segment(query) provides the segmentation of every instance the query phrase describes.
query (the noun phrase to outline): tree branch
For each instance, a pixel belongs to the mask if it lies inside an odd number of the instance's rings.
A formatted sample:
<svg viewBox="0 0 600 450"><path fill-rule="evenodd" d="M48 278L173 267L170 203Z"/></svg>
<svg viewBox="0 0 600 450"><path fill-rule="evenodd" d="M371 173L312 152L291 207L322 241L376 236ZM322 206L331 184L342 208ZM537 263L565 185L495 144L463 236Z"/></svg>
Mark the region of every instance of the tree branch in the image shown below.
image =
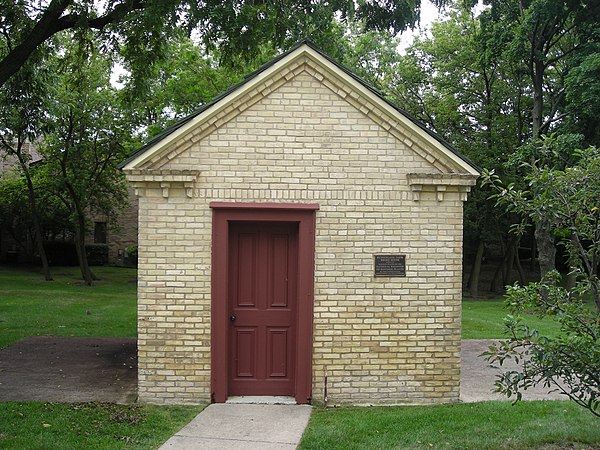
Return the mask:
<svg viewBox="0 0 600 450"><path fill-rule="evenodd" d="M145 8L146 4L144 0L126 0L119 4L102 16L92 19L84 15L74 14L62 15L73 0L52 0L41 17L33 28L22 37L21 43L12 49L0 62L0 87L23 66L32 53L51 37L57 33L83 24L91 29L101 30L109 24L121 21L128 13Z"/></svg>
<svg viewBox="0 0 600 450"><path fill-rule="evenodd" d="M3 59L0 63L0 87L14 74L19 70L36 48L38 48L44 41L57 32L54 26L71 2L71 0L52 0L44 13L33 28L22 39L21 43L11 50Z"/></svg>
<svg viewBox="0 0 600 450"><path fill-rule="evenodd" d="M82 16L77 14L70 14L62 17L58 20L61 30L72 28L83 20L87 25L91 29L101 30L108 25L112 23L118 22L124 18L129 13L133 11L142 9L147 6L144 0L125 0L124 2L116 5L113 10L110 11L104 15L94 19L89 20L86 16Z"/></svg>

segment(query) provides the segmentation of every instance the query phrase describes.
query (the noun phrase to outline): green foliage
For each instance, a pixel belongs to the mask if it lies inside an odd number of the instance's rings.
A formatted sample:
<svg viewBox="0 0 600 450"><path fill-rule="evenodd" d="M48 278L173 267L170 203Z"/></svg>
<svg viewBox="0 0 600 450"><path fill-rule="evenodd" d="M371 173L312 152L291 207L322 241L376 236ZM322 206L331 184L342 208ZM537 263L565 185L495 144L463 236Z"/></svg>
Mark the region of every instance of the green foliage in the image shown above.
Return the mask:
<svg viewBox="0 0 600 450"><path fill-rule="evenodd" d="M315 408L299 447L301 449L484 449L596 448L600 442L600 430L594 417L578 409L573 403L561 401L523 402L513 406L510 402L494 401L451 405L388 407L337 408Z"/></svg>
<svg viewBox="0 0 600 450"><path fill-rule="evenodd" d="M26 180L16 168L14 172L7 172L0 177L0 228L10 235L19 247L21 252L26 256L25 260L32 261L34 249L29 247L28 243L35 234L33 212L30 205ZM48 240L59 234L70 230L68 219L68 213L64 207L50 192L48 181L40 167L35 166L30 168L30 175L35 189L34 194L36 198L43 206L38 212L39 219L43 232L43 239Z"/></svg>
<svg viewBox="0 0 600 450"><path fill-rule="evenodd" d="M131 245L126 248L126 256L132 258L136 258L137 260L138 254L138 247L135 245Z"/></svg>
<svg viewBox="0 0 600 450"><path fill-rule="evenodd" d="M578 104L570 102L581 100L581 93L593 94L593 90L582 89L578 84L576 70L588 56L598 52L597 39L599 30L600 4L579 0L535 0L524 2L513 0L488 0L489 7L481 16L481 24L486 45L504 61L503 68L512 73L521 93L517 98L519 107L518 126L520 142L531 150L533 165L553 164L542 159L538 153L539 137L557 132L583 132L588 142L595 143L593 139L593 121L580 117ZM528 214L534 226L541 275L555 269L555 247L552 232L553 227L551 214ZM555 168L560 169L571 163L554 160ZM501 178L508 182L506 174L500 173ZM519 164L529 159L519 158ZM498 165L488 165L497 170ZM553 143L559 144L560 137ZM569 147L577 148L579 144ZM518 181L517 177L510 181Z"/></svg>
<svg viewBox="0 0 600 450"><path fill-rule="evenodd" d="M344 33L337 37L338 46L340 50L334 54L340 62L374 87L385 93L394 81L390 78L394 72L399 69L400 62L398 57L397 50L400 40L389 33L372 31L362 32L360 24L351 23L346 30L340 30Z"/></svg>
<svg viewBox="0 0 600 450"><path fill-rule="evenodd" d="M227 90L231 86L241 81L244 73L252 72L260 64L274 56L274 51L266 48L250 63L239 62L235 68L219 65L220 54L216 51L210 54L186 36L179 35L165 44L166 48L166 56L148 68L149 74L142 89L131 76L125 76L120 80L126 83L124 89L118 93L119 101L126 106L132 122L131 127L140 129L142 138L146 139L155 135L176 121L192 113L200 107Z"/></svg>
<svg viewBox="0 0 600 450"><path fill-rule="evenodd" d="M112 61L103 54L97 42L90 36L79 36L72 40L64 39L62 43L62 55L52 59L53 70L57 73L54 85L48 87L52 105L45 114L43 139L39 147L44 160L42 166L52 184L51 191L63 204L70 213L70 222L75 233L75 242L84 279L91 285L92 275L88 267L85 249L85 236L90 214L102 213L112 219L126 205L127 191L124 178L116 165L126 157L127 152L125 144L129 138L130 128L129 118L120 104L117 92L110 83Z"/></svg>
<svg viewBox="0 0 600 450"><path fill-rule="evenodd" d="M43 247L44 234L43 211L39 204L45 199L40 197L40 190L36 190L37 180L34 180L31 167L32 157L27 141L34 142L40 131L49 102L46 90L52 79L52 71L46 67L46 59L42 50L31 50L26 61L22 63L21 69L6 82L0 82L3 86L0 90L0 157L8 157L24 181L25 197L29 210L25 212L21 211L22 217L14 217L12 221L13 226L19 222L31 222L29 227L45 272L45 278L48 282L52 279ZM7 23L19 16L16 9L6 8L10 11L6 21L0 21L0 28L7 28ZM5 34L6 42L0 42L0 54L5 50L12 51L11 38ZM23 240L23 230L19 230L12 235L18 243ZM15 32L13 37L17 38L19 34ZM52 207L47 210L54 212Z"/></svg>
<svg viewBox="0 0 600 450"><path fill-rule="evenodd" d="M87 255L88 260L90 265L104 265L108 264L108 257L109 249L107 244L99 243L95 243L91 244L87 244L85 247Z"/></svg>
<svg viewBox="0 0 600 450"><path fill-rule="evenodd" d="M600 143L600 83L597 82L600 80L600 45L596 50L588 55L577 65L570 70L565 80L565 98L567 103L566 110L569 115L566 127L567 131L578 133L582 133L587 139L587 144L596 144Z"/></svg>
<svg viewBox="0 0 600 450"><path fill-rule="evenodd" d="M46 92L47 84L52 82L53 75L47 64L47 60L41 51L33 54L19 72L3 85L0 91L0 142L4 151L12 150L12 154L18 142L34 141L39 133L40 122L43 120L45 111L49 105L49 99Z"/></svg>
<svg viewBox="0 0 600 450"><path fill-rule="evenodd" d="M505 323L509 339L491 347L487 355L488 361L501 363L508 358L514 358L521 366L521 370L505 372L497 382L497 391L520 398L521 391L537 384L553 386L600 417L600 283L598 275L600 260L600 151L592 147L575 151L576 164L563 170L535 163L523 165L526 175L527 189L519 189L513 184L504 186L493 173L485 173L486 181L498 191L496 195L499 204L535 221L544 219L551 224L555 236L566 247L572 272L577 282L573 289L567 290L559 286L558 273L550 272L541 282L523 286L513 286L508 290L506 300L513 314ZM561 333L551 338L522 324L519 316L528 311L534 311L541 317L554 316L561 326ZM588 308L584 300L589 296L595 304L595 308ZM551 146L553 140L549 137L544 143Z"/></svg>
<svg viewBox="0 0 600 450"><path fill-rule="evenodd" d="M552 272L546 280L523 287L516 285L509 288L506 295L506 305L512 313L506 318L505 323L508 339L491 346L485 354L490 363L502 365L505 360L512 359L520 366L520 370L507 371L500 375L496 383L496 391L520 400L522 395L522 391L539 384L560 391L600 418L600 313L586 304L580 292L570 292L561 287L557 286L558 274ZM552 338L521 323L524 312L535 312L540 317L555 317L561 327L561 332Z"/></svg>
<svg viewBox="0 0 600 450"><path fill-rule="evenodd" d="M425 123L480 167L493 167L500 171L504 178L512 178L514 170L503 166L508 155L522 143L524 123L523 114L523 75L512 68L513 63L503 52L503 47L489 37L491 31L486 24L487 10L477 19L469 8L456 4L450 10L446 20L432 24L431 37L417 38L402 57L396 57L397 65L385 64L384 70L388 69L384 90L391 100ZM507 231L515 218L498 210L488 198L492 193L486 186L479 186L471 192L465 207L465 232L466 254L470 256L469 246L475 249L479 243L506 248L510 238Z"/></svg>
<svg viewBox="0 0 600 450"><path fill-rule="evenodd" d="M32 1L13 2L2 0L0 6L3 12L3 19L0 23L0 86L25 64L36 51L53 53L52 38L64 30L86 33L93 30L102 41L106 51L119 53L132 71L137 82L145 79L152 62L166 54L166 42L177 33L193 34L209 50L220 49L224 62L233 63L240 58L252 59L259 53L262 45L269 44L276 48L287 48L302 38L320 38L328 34L335 19L356 19L369 29L401 31L418 22L420 0L381 3L360 1L338 0L330 2L316 2L309 0L284 0L270 1L243 0L234 2L219 0L210 0L202 2L179 0L116 1L106 2L59 0L40 5Z"/></svg>
<svg viewBox="0 0 600 450"><path fill-rule="evenodd" d="M138 263L138 247L137 245L127 246L125 253L125 264L128 266L137 267Z"/></svg>
<svg viewBox="0 0 600 450"><path fill-rule="evenodd" d="M447 20L433 23L430 37L417 39L407 50L406 55L397 59L397 65L390 68L386 84L389 98L421 120L479 165L497 167L504 154L521 144L517 131L520 111L517 107L520 83L506 67L508 62L492 48L478 19L473 17L470 10L461 8L451 9Z"/></svg>
<svg viewBox="0 0 600 450"><path fill-rule="evenodd" d="M576 164L579 157L578 152L572 150L581 148L583 141L583 136L578 134L560 134L554 133L548 136L543 136L538 140L528 142L518 148L508 156L504 166L515 171L519 178L528 178L522 181L519 187L524 186L528 183L532 170L536 170L533 166L544 168L562 169Z"/></svg>
<svg viewBox="0 0 600 450"><path fill-rule="evenodd" d="M518 182L520 168L506 163L511 156L534 136L559 130L584 133L588 142L595 142L592 137L596 130L594 119L589 113L594 104L595 62L600 6L583 1L537 0L523 2L516 0L491 0L484 2L487 6L478 17L473 17L472 2L455 2L446 20L433 24L430 37L416 39L396 64L389 64L389 73L382 85L388 97L429 126L481 167L491 168L506 182ZM499 243L507 249L516 242L508 234L509 226L520 219L513 212L499 211L489 199L493 191L488 184L472 192L465 208L465 243ZM552 243L543 236L544 224L536 225L539 229L538 250L544 261L553 262ZM574 149L582 144L570 145ZM580 111L578 103L585 107Z"/></svg>
<svg viewBox="0 0 600 450"><path fill-rule="evenodd" d="M485 34L490 45L510 63L517 72L526 76L528 80L526 90L522 93L528 97L529 113L527 118L529 131L526 136L537 140L542 134L548 134L556 130L565 119L565 78L581 56L589 53L597 40L600 15L600 6L596 3L591 4L584 0L533 0L529 1L507 0L485 0L490 7L482 16L482 25L486 30Z"/></svg>
<svg viewBox="0 0 600 450"><path fill-rule="evenodd" d="M27 196L27 189L24 178L13 177L0 177L0 229L5 230L13 237L18 244L24 245L33 226L28 205Z"/></svg>
<svg viewBox="0 0 600 450"><path fill-rule="evenodd" d="M551 136L543 139L536 148L540 149L539 158L531 163L523 163L521 167L526 188L521 189L512 182L505 186L493 171L485 171L483 175L484 182L496 191L494 197L499 205L526 218L537 221L544 219L550 221L555 236L559 238L567 250L572 268L589 289L600 312L600 283L598 279L598 265L600 261L600 174L600 151L594 147L572 151L570 156L564 156L564 144L558 146L562 151L556 151L556 145L561 141ZM575 164L562 170L554 168L559 157L567 161L576 161ZM527 219L518 228L523 231Z"/></svg>
<svg viewBox="0 0 600 450"><path fill-rule="evenodd" d="M0 448L39 449L78 449L82 448L97 449L138 449L143 450L158 447L201 411L201 407L179 406L122 405L87 403L69 404L30 402L0 402Z"/></svg>
<svg viewBox="0 0 600 450"><path fill-rule="evenodd" d="M67 241L61 240L47 240L44 245L49 263L53 266L77 266L79 263L75 243L71 240ZM108 245L100 243L85 244L86 253L90 266L95 266L106 265L108 262Z"/></svg>
<svg viewBox="0 0 600 450"><path fill-rule="evenodd" d="M178 120L192 113L243 80L246 75L251 74L262 65L273 59L279 53L273 42L269 41L256 49L253 57L237 58L233 64L224 64L225 57L222 49L216 48L209 52L201 45L184 35L179 35L165 44L167 49L165 58L155 62L149 70L150 74L142 89L131 75L121 77L126 86L121 93L123 103L127 104L135 123L135 128L141 130L141 137L146 139L155 135ZM346 26L333 21L326 30L321 30L314 35L314 42L322 49L376 87L384 86L386 76L397 62L396 53L398 42L390 34L372 31L363 32L364 25L353 21ZM285 45L296 45L296 41L290 39Z"/></svg>

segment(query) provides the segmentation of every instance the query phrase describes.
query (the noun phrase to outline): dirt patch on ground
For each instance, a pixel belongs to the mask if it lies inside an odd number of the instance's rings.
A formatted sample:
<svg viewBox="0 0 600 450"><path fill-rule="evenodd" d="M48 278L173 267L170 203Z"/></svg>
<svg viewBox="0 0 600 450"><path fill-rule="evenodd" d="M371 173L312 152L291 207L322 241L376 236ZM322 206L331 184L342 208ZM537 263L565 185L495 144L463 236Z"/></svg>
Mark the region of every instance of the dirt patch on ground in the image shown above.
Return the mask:
<svg viewBox="0 0 600 450"><path fill-rule="evenodd" d="M136 339L67 337L30 337L6 348L0 350L0 401L28 401L91 402L130 403L137 399L137 348Z"/></svg>
<svg viewBox="0 0 600 450"><path fill-rule="evenodd" d="M0 351L0 401L25 401L90 402L130 403L135 401L137 396L137 348L135 339L62 337L30 337ZM480 355L494 341L488 340L466 340L462 342L460 399L464 402L492 400L507 400L503 395L493 393L495 377L501 371L490 366ZM547 389L536 388L525 392L523 398L527 400L550 399L567 399L563 394L549 393Z"/></svg>

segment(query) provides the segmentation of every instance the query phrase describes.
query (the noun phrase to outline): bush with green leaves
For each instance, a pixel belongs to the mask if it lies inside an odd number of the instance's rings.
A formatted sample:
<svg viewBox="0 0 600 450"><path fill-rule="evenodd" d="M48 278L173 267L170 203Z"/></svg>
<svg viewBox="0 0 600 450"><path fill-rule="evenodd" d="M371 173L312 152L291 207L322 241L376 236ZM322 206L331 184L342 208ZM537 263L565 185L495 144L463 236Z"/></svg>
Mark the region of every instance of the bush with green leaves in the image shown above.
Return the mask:
<svg viewBox="0 0 600 450"><path fill-rule="evenodd" d="M564 245L568 256L571 277L576 281L570 289L563 287L560 275L556 272L548 272L540 282L523 286L515 285L508 288L505 300L511 314L506 319L507 339L491 346L485 354L489 362L501 365L509 358L519 363L519 369L504 372L497 380L496 390L520 400L523 391L535 385L540 385L560 391L600 418L600 283L599 278L600 256L600 151L594 147L574 152L575 163L563 170L538 163L523 164L526 188L521 190L512 185L505 186L492 172L484 172L484 180L498 192L495 196L499 204L522 216L524 223L543 219L551 223L554 236L560 245ZM558 321L562 331L555 337L545 336L527 326L524 317L532 313ZM546 139L540 145L550 147L552 139Z"/></svg>
<svg viewBox="0 0 600 450"><path fill-rule="evenodd" d="M522 392L535 385L541 385L549 389L561 392L596 415L600 418L600 321L598 311L585 300L586 296L580 294L581 284L572 292L558 285L560 275L556 272L552 272L543 281L525 286L509 286L506 295L506 304L511 313L505 320L508 339L492 345L485 354L489 362L501 365L508 359L512 359L519 365L519 369L506 371L500 375L496 383L496 391L520 401ZM536 330L527 326L524 316L528 314L536 314L541 317L552 317L560 323L561 331L555 338L542 335Z"/></svg>

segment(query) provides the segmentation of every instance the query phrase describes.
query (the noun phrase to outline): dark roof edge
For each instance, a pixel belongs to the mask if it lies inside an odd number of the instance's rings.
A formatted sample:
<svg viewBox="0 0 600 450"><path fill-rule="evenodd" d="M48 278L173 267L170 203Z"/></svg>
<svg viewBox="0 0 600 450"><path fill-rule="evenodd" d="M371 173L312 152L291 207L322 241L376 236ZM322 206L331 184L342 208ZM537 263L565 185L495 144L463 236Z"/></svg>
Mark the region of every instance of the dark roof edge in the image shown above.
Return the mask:
<svg viewBox="0 0 600 450"><path fill-rule="evenodd" d="M344 66L318 48L313 42L306 38L298 42L291 48L263 65L253 72L248 75L240 82L231 86L231 87L189 115L168 127L152 138L142 146L134 151L122 162L117 166L120 170L141 154L145 153L148 149L168 136L221 100L223 99L302 46L306 45L365 87L371 92L391 107L406 117L414 124L431 136L451 152L480 173L482 169L461 153L459 152L441 136L428 128L411 114L396 105L387 99L381 92Z"/></svg>
<svg viewBox="0 0 600 450"><path fill-rule="evenodd" d="M416 118L410 113L399 107L389 100L376 88L364 80L349 69L325 53L317 47L310 40L306 40L301 42L306 44L312 49L318 53L355 80L368 89L374 94L394 109L406 117L412 122L432 137L465 162L481 173L482 169L468 158L458 151L440 135L426 127L423 123Z"/></svg>

